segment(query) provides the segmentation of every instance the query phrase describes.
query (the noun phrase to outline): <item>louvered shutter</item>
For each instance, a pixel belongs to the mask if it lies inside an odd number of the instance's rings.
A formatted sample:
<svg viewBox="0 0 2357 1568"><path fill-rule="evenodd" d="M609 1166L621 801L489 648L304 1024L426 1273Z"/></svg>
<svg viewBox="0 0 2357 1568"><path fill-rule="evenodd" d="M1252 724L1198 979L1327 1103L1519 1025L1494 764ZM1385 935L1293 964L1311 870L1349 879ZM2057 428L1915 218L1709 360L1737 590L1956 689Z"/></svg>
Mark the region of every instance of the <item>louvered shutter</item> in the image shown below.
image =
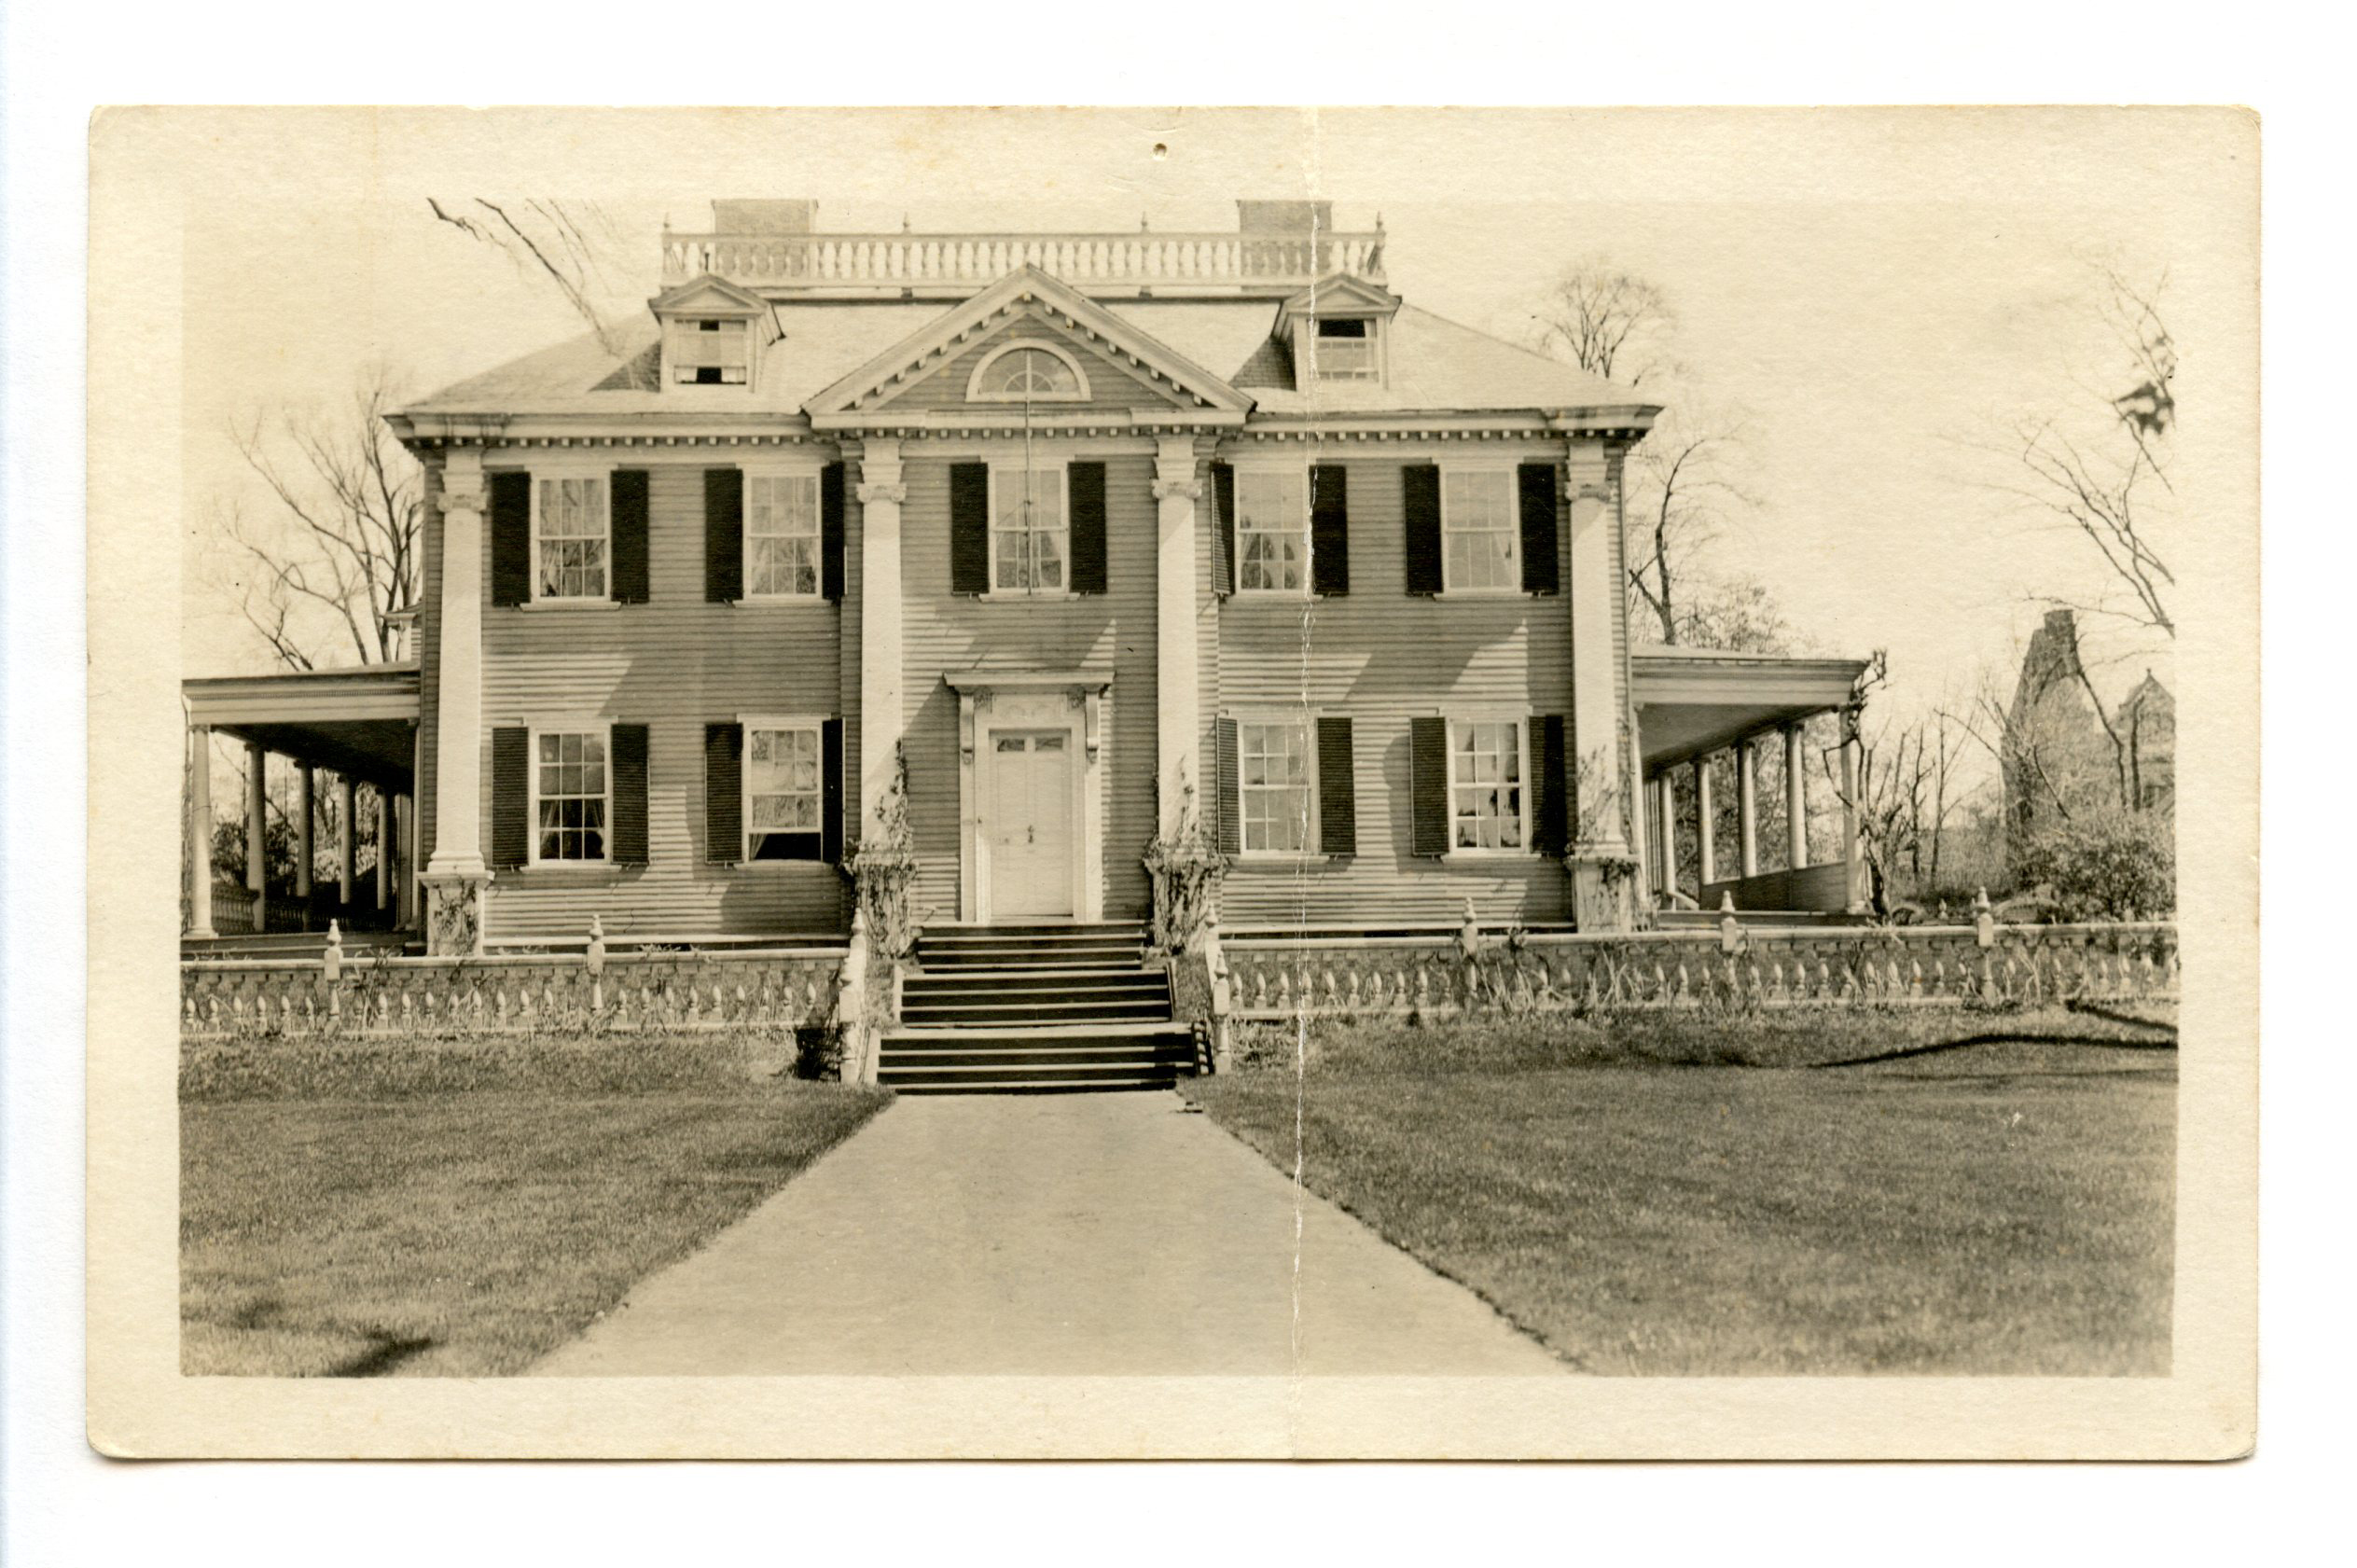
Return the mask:
<svg viewBox="0 0 2357 1568"><path fill-rule="evenodd" d="M613 814L609 856L618 866L645 866L648 861L649 728L644 724L617 724L610 727L610 752Z"/></svg>
<svg viewBox="0 0 2357 1568"><path fill-rule="evenodd" d="M1419 716L1410 718L1411 763L1411 853L1420 856L1443 856L1449 850L1449 761L1446 720L1436 716Z"/></svg>
<svg viewBox="0 0 2357 1568"><path fill-rule="evenodd" d="M1411 595L1436 596L1444 590L1440 470L1431 464L1406 466L1402 471L1406 591Z"/></svg>
<svg viewBox="0 0 2357 1568"><path fill-rule="evenodd" d="M531 844L530 800L530 739L528 729L519 727L496 727L492 732L492 824L490 866L495 869L521 867L528 862Z"/></svg>
<svg viewBox="0 0 2357 1568"><path fill-rule="evenodd" d="M1107 591L1106 465L1101 462L1074 462L1068 470L1071 586L1075 593L1101 594Z"/></svg>
<svg viewBox="0 0 2357 1568"><path fill-rule="evenodd" d="M1221 595L1233 594L1236 586L1237 527L1234 469L1229 464L1214 463L1211 466L1217 536L1213 563L1213 587L1215 593Z"/></svg>
<svg viewBox="0 0 2357 1568"><path fill-rule="evenodd" d="M1346 469L1338 465L1321 465L1311 468L1310 532L1313 593L1319 596L1341 596L1349 590L1349 538Z"/></svg>
<svg viewBox="0 0 2357 1568"><path fill-rule="evenodd" d="M1533 810L1533 847L1543 853L1559 857L1569 849L1570 799L1565 717L1552 714L1533 720L1538 790Z"/></svg>
<svg viewBox="0 0 2357 1568"><path fill-rule="evenodd" d="M491 499L492 601L494 605L520 605L531 600L532 478L527 472L504 471L488 476Z"/></svg>
<svg viewBox="0 0 2357 1568"><path fill-rule="evenodd" d="M1355 823L1355 791L1352 751L1352 725L1350 716L1327 715L1317 718L1319 811L1319 850L1327 855L1352 855L1356 853Z"/></svg>
<svg viewBox="0 0 2357 1568"><path fill-rule="evenodd" d="M710 603L731 603L742 598L743 526L742 521L743 476L741 469L730 467L704 470L706 563L706 598Z"/></svg>
<svg viewBox="0 0 2357 1568"><path fill-rule="evenodd" d="M820 485L821 513L822 594L825 599L839 602L845 594L846 465L838 462L827 464L822 471Z"/></svg>
<svg viewBox="0 0 2357 1568"><path fill-rule="evenodd" d="M825 719L822 728L822 859L830 864L841 864L844 852L844 776L845 756L843 722L839 717Z"/></svg>
<svg viewBox="0 0 2357 1568"><path fill-rule="evenodd" d="M649 474L644 469L619 469L611 475L611 506L609 517L613 570L613 598L620 604L644 604L649 601Z"/></svg>
<svg viewBox="0 0 2357 1568"><path fill-rule="evenodd" d="M958 463L950 466L951 591L958 594L980 595L990 591L989 535L990 526L989 467L985 463Z"/></svg>
<svg viewBox="0 0 2357 1568"><path fill-rule="evenodd" d="M735 723L707 724L705 733L705 777L706 861L715 864L737 864L743 856L742 794L742 728Z"/></svg>
<svg viewBox="0 0 2357 1568"><path fill-rule="evenodd" d="M1220 853L1233 855L1241 852L1241 819L1240 780L1240 742L1236 719L1218 718L1214 725L1217 808L1216 846Z"/></svg>
<svg viewBox="0 0 2357 1568"><path fill-rule="evenodd" d="M1518 466L1519 525L1522 558L1522 585L1526 592L1553 595L1560 590L1559 476L1553 464L1525 464Z"/></svg>

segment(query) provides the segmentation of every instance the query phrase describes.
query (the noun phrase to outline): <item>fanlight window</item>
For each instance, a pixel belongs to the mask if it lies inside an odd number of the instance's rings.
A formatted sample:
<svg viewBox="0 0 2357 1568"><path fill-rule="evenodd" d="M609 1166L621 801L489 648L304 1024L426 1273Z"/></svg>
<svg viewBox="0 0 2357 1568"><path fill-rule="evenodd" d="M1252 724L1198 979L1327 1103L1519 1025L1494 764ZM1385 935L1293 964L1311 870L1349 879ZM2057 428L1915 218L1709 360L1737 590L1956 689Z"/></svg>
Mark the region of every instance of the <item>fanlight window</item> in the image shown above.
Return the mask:
<svg viewBox="0 0 2357 1568"><path fill-rule="evenodd" d="M1039 399L1075 400L1086 396L1086 389L1075 367L1060 355L1041 348L1018 348L1002 353L980 367L971 395L981 399L1018 401Z"/></svg>

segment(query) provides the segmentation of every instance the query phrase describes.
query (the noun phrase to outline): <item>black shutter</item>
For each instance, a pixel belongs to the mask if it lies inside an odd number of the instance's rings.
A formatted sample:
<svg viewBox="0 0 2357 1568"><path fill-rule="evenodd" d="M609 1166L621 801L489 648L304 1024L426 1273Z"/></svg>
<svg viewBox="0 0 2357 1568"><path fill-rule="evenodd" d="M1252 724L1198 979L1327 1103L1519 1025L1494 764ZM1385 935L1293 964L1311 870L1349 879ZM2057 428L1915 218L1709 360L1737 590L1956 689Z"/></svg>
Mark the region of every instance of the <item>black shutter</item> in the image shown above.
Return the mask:
<svg viewBox="0 0 2357 1568"><path fill-rule="evenodd" d="M741 783L742 728L735 723L707 724L705 731L705 772L706 860L714 864L737 864L743 856Z"/></svg>
<svg viewBox="0 0 2357 1568"><path fill-rule="evenodd" d="M612 474L610 522L614 599L620 604L645 604L650 598L648 546L649 514L648 472L642 469L618 469Z"/></svg>
<svg viewBox="0 0 2357 1568"><path fill-rule="evenodd" d="M1347 470L1339 465L1318 465L1311 468L1310 535L1313 593L1319 596L1344 595L1349 590L1349 548L1347 487Z"/></svg>
<svg viewBox="0 0 2357 1568"><path fill-rule="evenodd" d="M490 864L493 869L521 867L529 859L531 841L529 784L530 737L524 727L498 727L492 730L492 825Z"/></svg>
<svg viewBox="0 0 2357 1568"><path fill-rule="evenodd" d="M1440 856L1449 850L1449 762L1446 720L1436 716L1419 716L1410 718L1412 827L1411 832L1411 853L1420 856Z"/></svg>
<svg viewBox="0 0 2357 1568"><path fill-rule="evenodd" d="M1235 486L1234 468L1228 464L1215 463L1211 465L1213 498L1216 510L1217 539L1213 564L1213 587L1215 594L1227 595L1235 592L1237 542Z"/></svg>
<svg viewBox="0 0 2357 1568"><path fill-rule="evenodd" d="M611 727L610 754L613 814L608 855L617 865L645 866L648 860L648 810L649 729L645 724L616 724Z"/></svg>
<svg viewBox="0 0 2357 1568"><path fill-rule="evenodd" d="M1559 490L1557 467L1551 464L1522 464L1518 469L1520 539L1522 554L1522 586L1527 592L1553 595L1560 590Z"/></svg>
<svg viewBox="0 0 2357 1568"><path fill-rule="evenodd" d="M1237 720L1222 717L1214 723L1217 800L1216 848L1220 853L1233 855L1241 853L1241 821L1240 782L1240 745Z"/></svg>
<svg viewBox="0 0 2357 1568"><path fill-rule="evenodd" d="M839 602L845 594L846 465L839 462L826 465L821 474L821 514L822 592L825 599Z"/></svg>
<svg viewBox="0 0 2357 1568"><path fill-rule="evenodd" d="M521 605L531 600L531 511L532 479L529 473L507 471L490 475L492 542L492 602L496 605Z"/></svg>
<svg viewBox="0 0 2357 1568"><path fill-rule="evenodd" d="M704 476L706 560L706 598L710 603L730 603L742 598L742 472L736 467L705 469Z"/></svg>
<svg viewBox="0 0 2357 1568"><path fill-rule="evenodd" d="M1317 719L1320 852L1329 855L1355 855L1355 800L1351 718L1347 716L1321 716Z"/></svg>
<svg viewBox="0 0 2357 1568"><path fill-rule="evenodd" d="M825 719L822 728L822 859L830 864L840 864L844 856L844 725L839 717Z"/></svg>
<svg viewBox="0 0 2357 1568"><path fill-rule="evenodd" d="M1411 595L1434 596L1443 592L1444 582L1439 468L1429 464L1406 466L1402 472L1406 590Z"/></svg>
<svg viewBox="0 0 2357 1568"><path fill-rule="evenodd" d="M958 463L950 466L951 592L976 595L987 593L990 588L989 544L989 468L985 463Z"/></svg>
<svg viewBox="0 0 2357 1568"><path fill-rule="evenodd" d="M1568 852L1570 812L1568 763L1565 742L1566 721L1562 715L1551 715L1534 720L1537 793L1533 813L1533 847L1543 853L1559 857Z"/></svg>
<svg viewBox="0 0 2357 1568"><path fill-rule="evenodd" d="M1071 568L1071 588L1076 593L1100 594L1107 592L1106 465L1101 462L1074 462L1069 465L1068 479Z"/></svg>

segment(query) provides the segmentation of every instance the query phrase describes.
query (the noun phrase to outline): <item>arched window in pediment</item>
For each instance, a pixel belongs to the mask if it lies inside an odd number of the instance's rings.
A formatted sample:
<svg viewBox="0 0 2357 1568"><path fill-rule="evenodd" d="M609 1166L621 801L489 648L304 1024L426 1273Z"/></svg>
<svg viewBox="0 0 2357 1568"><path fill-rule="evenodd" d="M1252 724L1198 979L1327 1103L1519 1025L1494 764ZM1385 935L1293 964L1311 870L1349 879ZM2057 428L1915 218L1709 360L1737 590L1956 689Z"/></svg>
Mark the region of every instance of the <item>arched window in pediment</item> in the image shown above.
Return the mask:
<svg viewBox="0 0 2357 1568"><path fill-rule="evenodd" d="M1087 380L1077 362L1062 349L1033 340L1009 344L988 356L975 370L968 390L968 401L1084 401L1088 395Z"/></svg>

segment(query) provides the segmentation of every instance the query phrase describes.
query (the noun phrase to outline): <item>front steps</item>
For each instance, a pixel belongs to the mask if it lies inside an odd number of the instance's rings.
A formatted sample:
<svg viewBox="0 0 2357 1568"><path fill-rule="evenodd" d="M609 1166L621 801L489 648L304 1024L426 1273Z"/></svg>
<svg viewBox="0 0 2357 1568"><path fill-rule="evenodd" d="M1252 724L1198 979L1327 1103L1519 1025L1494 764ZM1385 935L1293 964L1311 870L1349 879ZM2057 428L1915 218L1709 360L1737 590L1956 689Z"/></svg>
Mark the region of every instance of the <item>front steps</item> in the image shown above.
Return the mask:
<svg viewBox="0 0 2357 1568"><path fill-rule="evenodd" d="M902 1093L1047 1093L1168 1088L1198 1068L1193 1033L1173 1020L1167 975L1143 963L1144 930L1135 924L1066 925L947 926L927 931L917 947L918 965L902 981L901 1022L881 1040L878 1080Z"/></svg>

